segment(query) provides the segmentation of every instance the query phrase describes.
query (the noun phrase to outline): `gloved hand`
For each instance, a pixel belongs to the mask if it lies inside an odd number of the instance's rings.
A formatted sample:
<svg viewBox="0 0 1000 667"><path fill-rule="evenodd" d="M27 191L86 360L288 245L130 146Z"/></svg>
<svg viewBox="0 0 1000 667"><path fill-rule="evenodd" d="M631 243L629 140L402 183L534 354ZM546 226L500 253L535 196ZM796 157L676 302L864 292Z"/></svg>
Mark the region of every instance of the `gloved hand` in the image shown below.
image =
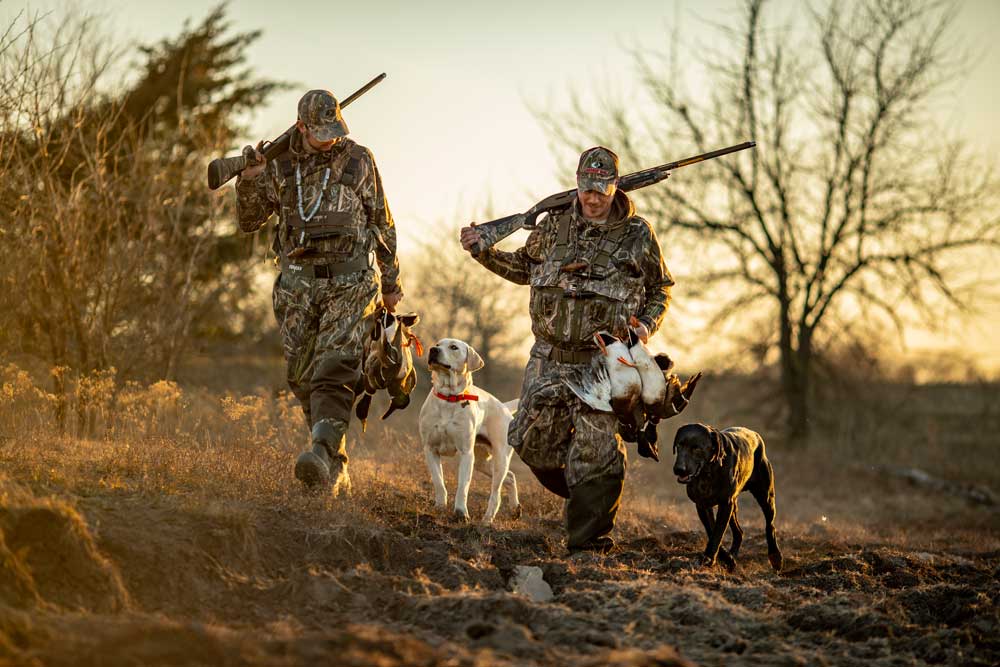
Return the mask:
<svg viewBox="0 0 1000 667"><path fill-rule="evenodd" d="M256 148L249 145L245 146L242 153L247 160L247 166L240 175L244 179L252 179L257 177L265 169L266 161L264 156L260 151L264 142L259 142Z"/></svg>

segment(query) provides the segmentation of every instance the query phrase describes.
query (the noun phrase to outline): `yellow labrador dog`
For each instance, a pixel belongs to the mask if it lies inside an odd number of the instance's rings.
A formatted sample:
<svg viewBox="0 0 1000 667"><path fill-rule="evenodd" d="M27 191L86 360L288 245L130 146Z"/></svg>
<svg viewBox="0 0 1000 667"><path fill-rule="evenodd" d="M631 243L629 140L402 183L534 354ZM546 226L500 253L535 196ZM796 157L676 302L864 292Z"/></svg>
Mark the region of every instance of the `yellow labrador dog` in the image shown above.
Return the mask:
<svg viewBox="0 0 1000 667"><path fill-rule="evenodd" d="M515 476L509 469L513 450L507 443L507 433L517 401L506 404L473 384L472 373L484 367L484 362L478 353L464 341L445 337L428 350L428 362L432 378L432 388L420 411L419 430L427 464L434 486L436 507L446 507L447 491L443 477L441 456L459 456L458 481L454 506L455 514L463 520L469 520L467 499L478 448L483 456L481 460L491 460L489 471L492 477L491 492L483 523L491 524L501 505L501 484L507 487L515 518L521 514Z"/></svg>

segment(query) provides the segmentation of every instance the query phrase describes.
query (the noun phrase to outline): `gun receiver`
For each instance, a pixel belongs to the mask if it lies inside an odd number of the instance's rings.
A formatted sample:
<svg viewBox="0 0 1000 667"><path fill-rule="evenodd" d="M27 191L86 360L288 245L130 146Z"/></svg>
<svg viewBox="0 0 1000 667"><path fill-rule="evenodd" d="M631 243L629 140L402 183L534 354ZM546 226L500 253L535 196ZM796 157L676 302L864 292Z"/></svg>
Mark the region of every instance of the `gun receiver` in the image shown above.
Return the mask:
<svg viewBox="0 0 1000 667"><path fill-rule="evenodd" d="M522 228L530 229L535 227L540 216L544 214L553 214L566 210L576 198L578 190L574 189L552 195L539 202L528 211L476 225L475 227L481 239L473 249L473 254L477 255L493 246L500 241ZM705 153L625 175L619 178L618 189L627 192L653 185L667 178L670 171L714 158L755 147L756 143L751 141Z"/></svg>
<svg viewBox="0 0 1000 667"><path fill-rule="evenodd" d="M208 187L213 190L217 189L243 171L248 166L248 155L240 155L232 157L220 158L211 161L208 166ZM296 125L293 125L272 141L265 142L261 151L268 162L288 150L293 133L297 131ZM385 73L381 73L340 103L341 109L345 108L387 77Z"/></svg>

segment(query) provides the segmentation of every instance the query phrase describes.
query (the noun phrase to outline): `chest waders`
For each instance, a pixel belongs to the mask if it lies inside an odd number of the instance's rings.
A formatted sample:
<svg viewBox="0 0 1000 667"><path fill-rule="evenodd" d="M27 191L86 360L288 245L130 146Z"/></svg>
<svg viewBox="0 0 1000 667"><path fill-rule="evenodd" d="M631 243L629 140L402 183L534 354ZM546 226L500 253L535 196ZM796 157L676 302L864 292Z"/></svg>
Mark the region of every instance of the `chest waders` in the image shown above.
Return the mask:
<svg viewBox="0 0 1000 667"><path fill-rule="evenodd" d="M511 423L509 441L540 482L551 491L567 499L565 518L568 550L609 550L614 544L611 537L624 488L626 449L617 433L617 419L613 414L596 412L574 397L563 379L578 370L569 365L590 364L597 350L592 336L603 329L621 337L627 333L629 316L638 310L644 291L638 247L629 240L637 229L633 216L600 226L585 226L585 232L577 232L578 219L570 212L551 219L551 244L541 262L531 267L531 325L537 338L552 346L547 360L539 360L531 377L527 374L519 408Z"/></svg>
<svg viewBox="0 0 1000 667"><path fill-rule="evenodd" d="M303 405L312 427L312 447L296 459L295 475L309 490L331 489L334 495L351 487L347 468L346 435L363 357L363 333L375 309L376 285L361 273L370 267L368 229L360 197L355 191L361 177L366 150L352 142L335 154L298 161L289 153L277 159L282 217L275 238L276 253L282 262L282 276L326 279L301 281L291 280L290 297L296 300L293 310L305 318L305 324L285 342L290 386ZM330 179L335 164L344 164L338 178ZM358 279L333 280L356 273Z"/></svg>

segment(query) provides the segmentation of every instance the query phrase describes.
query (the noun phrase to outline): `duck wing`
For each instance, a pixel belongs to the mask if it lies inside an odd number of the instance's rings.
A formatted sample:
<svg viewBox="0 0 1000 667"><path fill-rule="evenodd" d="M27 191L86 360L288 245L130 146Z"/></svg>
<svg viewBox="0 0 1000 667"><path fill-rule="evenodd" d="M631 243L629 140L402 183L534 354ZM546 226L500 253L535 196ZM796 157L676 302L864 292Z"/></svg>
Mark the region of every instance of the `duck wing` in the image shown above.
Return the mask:
<svg viewBox="0 0 1000 667"><path fill-rule="evenodd" d="M613 409L611 403L611 379L603 363L592 367L589 372L584 374L579 384L570 378L564 382L578 398L593 409L598 411L612 413Z"/></svg>

